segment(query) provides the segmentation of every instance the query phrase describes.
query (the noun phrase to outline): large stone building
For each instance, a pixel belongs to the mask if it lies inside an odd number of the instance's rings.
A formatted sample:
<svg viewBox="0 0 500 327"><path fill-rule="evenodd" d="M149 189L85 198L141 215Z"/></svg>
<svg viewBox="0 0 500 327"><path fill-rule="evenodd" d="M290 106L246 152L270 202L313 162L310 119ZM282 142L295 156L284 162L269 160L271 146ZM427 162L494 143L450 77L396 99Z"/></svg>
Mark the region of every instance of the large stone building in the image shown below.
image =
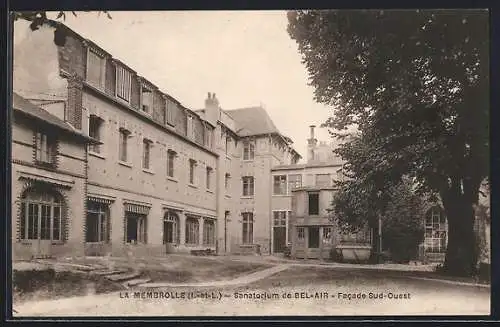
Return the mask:
<svg viewBox="0 0 500 327"><path fill-rule="evenodd" d="M72 213L62 217L60 242L73 253L91 255L135 253L139 255L160 255L165 253L209 248L221 252L245 253L252 252L269 253L271 244L270 220L271 212L271 167L278 165L297 163L301 156L293 149L291 140L280 133L262 107L222 110L215 94L209 93L203 109L195 110L188 108L91 41L62 25L57 30L44 26L32 32L28 23L21 20L15 22L13 89L29 100L29 106L38 108L39 114L50 115L76 134L91 142L89 146L79 145L80 153L72 155L81 169L72 189L81 202L67 201L60 206ZM16 234L13 258L38 254L21 251L21 245L32 240L33 234ZM20 221L22 205L13 203L13 221ZM18 160L25 150L16 145L13 149L13 159ZM20 187L13 187L13 197L25 196ZM15 142L26 142L28 131ZM14 165L13 174L19 174L20 168ZM57 150L57 157L64 158L64 152ZM57 138L66 138L65 133L57 133Z"/></svg>

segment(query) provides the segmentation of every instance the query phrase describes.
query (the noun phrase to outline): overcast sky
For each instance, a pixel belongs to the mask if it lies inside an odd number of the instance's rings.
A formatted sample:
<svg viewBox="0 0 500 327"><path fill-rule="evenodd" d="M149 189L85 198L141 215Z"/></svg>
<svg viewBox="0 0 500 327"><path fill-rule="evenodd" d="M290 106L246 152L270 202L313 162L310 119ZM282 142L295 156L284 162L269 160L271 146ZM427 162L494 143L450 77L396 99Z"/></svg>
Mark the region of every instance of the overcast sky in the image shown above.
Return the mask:
<svg viewBox="0 0 500 327"><path fill-rule="evenodd" d="M215 92L223 109L234 109L262 104L282 133L292 138L295 148L302 156L306 157L306 142L311 124L320 125L331 114L331 109L314 101L312 87L308 86L308 76L295 43L286 32L287 22L286 11L185 11L181 12L167 11L111 12L112 20L107 19L103 14L79 12L77 18L68 13L65 23L81 35L92 40L115 57L127 64L141 75L155 84L164 92L173 96L190 109L203 108L207 92ZM327 130L316 128L317 139L323 141L330 141Z"/></svg>

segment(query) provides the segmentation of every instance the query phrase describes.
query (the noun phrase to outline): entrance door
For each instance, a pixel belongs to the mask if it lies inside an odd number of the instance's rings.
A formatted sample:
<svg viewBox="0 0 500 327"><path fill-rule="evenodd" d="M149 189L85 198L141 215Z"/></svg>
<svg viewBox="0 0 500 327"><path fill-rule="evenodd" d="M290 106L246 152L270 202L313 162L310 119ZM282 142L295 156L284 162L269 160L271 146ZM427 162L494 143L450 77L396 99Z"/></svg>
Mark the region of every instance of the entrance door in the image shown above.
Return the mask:
<svg viewBox="0 0 500 327"><path fill-rule="evenodd" d="M52 253L52 241L62 241L62 197L56 192L45 187L37 186L26 191L22 196L20 220L20 237L23 241L31 243L33 257L50 257Z"/></svg>
<svg viewBox="0 0 500 327"><path fill-rule="evenodd" d="M284 252L284 249L286 245L286 227L273 227L273 252L276 253L280 253Z"/></svg>
<svg viewBox="0 0 500 327"><path fill-rule="evenodd" d="M164 221L164 234L165 242L166 244L170 243L174 243L174 223L171 221Z"/></svg>
<svg viewBox="0 0 500 327"><path fill-rule="evenodd" d="M39 251L38 256L45 257L49 257L51 254L52 238L51 233L52 215L51 211L52 207L48 205L43 204L39 206L41 207L39 221L40 230L39 245Z"/></svg>
<svg viewBox="0 0 500 327"><path fill-rule="evenodd" d="M311 258L320 258L320 228L318 227L309 227L308 230L308 257Z"/></svg>

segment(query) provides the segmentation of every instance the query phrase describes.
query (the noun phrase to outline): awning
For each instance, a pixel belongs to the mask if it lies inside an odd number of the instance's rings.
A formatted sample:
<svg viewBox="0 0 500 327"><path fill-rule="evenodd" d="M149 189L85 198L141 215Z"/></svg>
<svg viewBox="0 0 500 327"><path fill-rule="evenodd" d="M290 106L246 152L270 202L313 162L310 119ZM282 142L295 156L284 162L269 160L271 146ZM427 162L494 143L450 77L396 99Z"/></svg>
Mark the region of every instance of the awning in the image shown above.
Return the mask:
<svg viewBox="0 0 500 327"><path fill-rule="evenodd" d="M93 202L105 204L110 204L114 202L115 201L114 199L97 196L90 196L90 195L87 197L88 201Z"/></svg>
<svg viewBox="0 0 500 327"><path fill-rule="evenodd" d="M49 176L49 174L45 175L38 174L24 171L18 171L19 179L23 179L32 182L41 182L50 184L65 188L71 188L74 184L74 180L60 176L55 176L54 174L50 174L54 176Z"/></svg>
<svg viewBox="0 0 500 327"><path fill-rule="evenodd" d="M150 210L151 206L150 204L141 204L128 202L124 202L124 207L126 212L130 212L139 214L148 215Z"/></svg>

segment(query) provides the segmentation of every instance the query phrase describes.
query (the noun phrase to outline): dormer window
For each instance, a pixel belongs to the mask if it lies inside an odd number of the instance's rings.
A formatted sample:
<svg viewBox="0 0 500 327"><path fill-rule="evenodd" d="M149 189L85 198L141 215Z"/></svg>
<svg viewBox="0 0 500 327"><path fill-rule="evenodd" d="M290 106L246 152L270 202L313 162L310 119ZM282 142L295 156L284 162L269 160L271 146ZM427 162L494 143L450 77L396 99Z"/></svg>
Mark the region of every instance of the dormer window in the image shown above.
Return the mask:
<svg viewBox="0 0 500 327"><path fill-rule="evenodd" d="M130 102L131 88L131 80L132 76L131 72L126 69L125 68L118 65L117 64L116 71L116 93L117 97L127 102Z"/></svg>
<svg viewBox="0 0 500 327"><path fill-rule="evenodd" d="M190 139L194 139L194 117L191 115L187 115L187 135Z"/></svg>
<svg viewBox="0 0 500 327"><path fill-rule="evenodd" d="M141 111L147 114L151 114L152 113L153 101L153 94L152 90L142 85L141 90Z"/></svg>
<svg viewBox="0 0 500 327"><path fill-rule="evenodd" d="M88 47L87 56L86 79L86 81L90 84L95 87L100 89L104 89L105 83L105 60L104 56L99 53L98 51Z"/></svg>

